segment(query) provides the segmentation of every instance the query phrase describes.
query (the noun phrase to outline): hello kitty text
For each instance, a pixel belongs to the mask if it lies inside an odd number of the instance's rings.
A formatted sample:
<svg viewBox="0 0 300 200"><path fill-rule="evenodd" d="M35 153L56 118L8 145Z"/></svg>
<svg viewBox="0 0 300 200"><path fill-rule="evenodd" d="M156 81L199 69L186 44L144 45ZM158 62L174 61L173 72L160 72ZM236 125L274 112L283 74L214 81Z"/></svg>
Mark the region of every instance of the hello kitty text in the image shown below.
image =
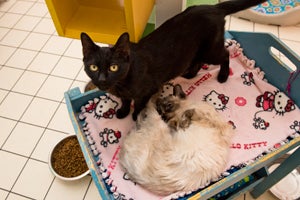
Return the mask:
<svg viewBox="0 0 300 200"><path fill-rule="evenodd" d="M196 88L197 87L202 83L212 77L213 76L209 73L206 74L199 79L185 91L186 95L188 95L192 93Z"/></svg>
<svg viewBox="0 0 300 200"><path fill-rule="evenodd" d="M246 150L256 148L267 146L267 141L261 141L263 142L248 143L244 144L238 143L233 143L230 147L230 148L237 149L244 149Z"/></svg>

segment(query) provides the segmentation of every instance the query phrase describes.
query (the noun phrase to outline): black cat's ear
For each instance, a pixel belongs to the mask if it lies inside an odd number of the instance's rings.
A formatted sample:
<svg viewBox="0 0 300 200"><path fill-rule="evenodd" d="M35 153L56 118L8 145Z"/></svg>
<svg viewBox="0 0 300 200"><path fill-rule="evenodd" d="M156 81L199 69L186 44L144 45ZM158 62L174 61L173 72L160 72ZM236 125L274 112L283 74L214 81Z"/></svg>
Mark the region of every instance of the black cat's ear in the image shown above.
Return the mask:
<svg viewBox="0 0 300 200"><path fill-rule="evenodd" d="M186 95L182 89L181 85L177 84L176 84L173 89L173 95L180 98L181 99L185 99L186 97Z"/></svg>
<svg viewBox="0 0 300 200"><path fill-rule="evenodd" d="M116 53L122 56L127 57L130 55L130 43L129 34L126 32L122 34L118 39L115 45L114 44L114 49Z"/></svg>
<svg viewBox="0 0 300 200"><path fill-rule="evenodd" d="M82 32L81 35L81 39L83 54L84 57L87 57L89 54L97 49L97 46L93 41L86 33Z"/></svg>

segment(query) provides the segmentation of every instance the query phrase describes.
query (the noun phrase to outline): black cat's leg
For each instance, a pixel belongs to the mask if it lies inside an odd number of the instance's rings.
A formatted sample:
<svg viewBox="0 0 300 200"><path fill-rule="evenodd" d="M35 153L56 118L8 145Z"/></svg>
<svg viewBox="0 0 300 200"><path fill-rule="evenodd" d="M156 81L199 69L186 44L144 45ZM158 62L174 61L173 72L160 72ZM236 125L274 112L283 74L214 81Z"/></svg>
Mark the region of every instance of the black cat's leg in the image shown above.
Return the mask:
<svg viewBox="0 0 300 200"><path fill-rule="evenodd" d="M218 81L221 83L223 83L227 81L229 74L230 70L229 69L229 53L224 47L224 49L220 56L221 60L220 65L220 70L218 76Z"/></svg>
<svg viewBox="0 0 300 200"><path fill-rule="evenodd" d="M134 111L132 115L133 120L136 121L137 117L142 110L146 107L146 105L150 99L151 98L151 94L150 96L146 96L140 99L135 99L134 102Z"/></svg>
<svg viewBox="0 0 300 200"><path fill-rule="evenodd" d="M129 114L130 110L130 108L131 100L125 99L121 99L122 103L122 105L120 109L118 109L116 115L118 119L120 119L124 118Z"/></svg>
<svg viewBox="0 0 300 200"><path fill-rule="evenodd" d="M201 63L194 63L188 68L187 72L182 76L185 78L190 79L195 77L200 69L202 65Z"/></svg>

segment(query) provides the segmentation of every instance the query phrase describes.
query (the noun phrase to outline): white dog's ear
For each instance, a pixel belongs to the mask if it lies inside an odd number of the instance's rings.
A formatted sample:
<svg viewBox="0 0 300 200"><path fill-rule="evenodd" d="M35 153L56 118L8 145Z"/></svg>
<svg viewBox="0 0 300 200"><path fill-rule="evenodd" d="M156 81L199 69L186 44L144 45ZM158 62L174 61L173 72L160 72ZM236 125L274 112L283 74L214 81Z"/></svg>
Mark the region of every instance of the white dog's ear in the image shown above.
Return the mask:
<svg viewBox="0 0 300 200"><path fill-rule="evenodd" d="M180 98L181 99L185 99L186 97L186 95L182 89L181 85L177 84L176 84L173 89L173 95Z"/></svg>
<svg viewBox="0 0 300 200"><path fill-rule="evenodd" d="M178 121L176 120L169 120L168 122L168 126L175 131L177 131L178 127Z"/></svg>
<svg viewBox="0 0 300 200"><path fill-rule="evenodd" d="M188 110L187 110L182 114L179 126L180 128L185 129L189 127L191 123L192 119L192 117L193 117L195 113L195 109L190 109Z"/></svg>
<svg viewBox="0 0 300 200"><path fill-rule="evenodd" d="M190 120L193 116L195 113L195 109L190 109L186 110L182 115L182 118L185 119L189 119Z"/></svg>

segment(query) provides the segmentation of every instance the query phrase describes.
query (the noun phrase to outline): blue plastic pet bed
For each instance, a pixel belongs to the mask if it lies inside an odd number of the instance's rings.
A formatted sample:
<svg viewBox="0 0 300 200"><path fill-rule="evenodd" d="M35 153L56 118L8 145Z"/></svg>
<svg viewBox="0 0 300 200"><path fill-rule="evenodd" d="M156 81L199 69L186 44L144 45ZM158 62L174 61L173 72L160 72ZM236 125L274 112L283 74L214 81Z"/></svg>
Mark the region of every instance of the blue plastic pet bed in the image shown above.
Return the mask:
<svg viewBox="0 0 300 200"><path fill-rule="evenodd" d="M128 131L121 129L122 125L132 123L130 116L122 120L115 119L115 111L117 102L111 99L109 109L104 112L97 112L97 106L102 99L109 98L103 91L95 90L82 94L77 87L65 93L65 98L69 113L78 139L90 170L91 175L102 199L116 199L120 200L127 199L191 199L232 199L247 191L252 190L251 194L255 199L300 165L300 147L277 167L272 173L268 169L269 165L292 149L298 147L300 143L300 119L298 114L286 123L285 116L290 116L295 112L299 113L300 100L299 92L300 88L300 58L281 42L271 35L264 33L251 33L230 31L225 34L227 38L237 41L241 46L245 55L249 58L255 60L255 66L259 66L261 70L256 72L254 68L244 74L238 73L237 69L232 69L228 84L235 78L246 93L235 98L226 98L227 92L235 89L230 88L216 89L226 95L219 94L216 100L220 99L224 106L220 113L230 113L235 106L242 109L246 106L253 106L253 111L258 120L253 122L253 117L249 122L252 129L241 131L242 134L256 135L266 140L266 134L273 134L280 135L285 132L277 129L267 133L266 131L273 127L271 120L279 118L281 121L275 124L280 124L292 133L271 144L271 147L244 162L239 162L223 173L219 180L215 180L191 193L178 193L159 198L147 193L148 197L139 198L137 194L140 189L125 176L123 171L118 170L118 153L121 147L120 142ZM281 91L286 93L292 100L288 100L284 110L274 108L277 101L273 90L268 92L261 91L261 95L249 96L250 89L260 88L258 83L266 84L253 78L256 73L260 74L265 73L263 77ZM208 90L208 82L213 76L210 66L201 70L199 74L209 74L201 77L189 87L184 87L191 98L196 92ZM235 153L255 151L264 146L266 142L256 143L245 142L233 143L231 148ZM270 50L271 46L284 54L295 64L296 69L292 70L282 64ZM299 183L295 188L289 187L291 194L279 194L283 197L287 196L296 199L300 196ZM236 134L243 126L239 124L245 122L245 117L241 120L234 120L237 113L231 113ZM239 64L239 58L243 59L241 52L237 51L231 55L231 59ZM227 43L228 48L233 47L232 43ZM91 126L93 121L97 121L96 126ZM251 60L247 65L252 66ZM237 158L244 159L244 155ZM255 100L253 105L250 100ZM252 116L249 111L247 115ZM106 125L100 127L101 123ZM116 124L114 120L119 120Z"/></svg>

